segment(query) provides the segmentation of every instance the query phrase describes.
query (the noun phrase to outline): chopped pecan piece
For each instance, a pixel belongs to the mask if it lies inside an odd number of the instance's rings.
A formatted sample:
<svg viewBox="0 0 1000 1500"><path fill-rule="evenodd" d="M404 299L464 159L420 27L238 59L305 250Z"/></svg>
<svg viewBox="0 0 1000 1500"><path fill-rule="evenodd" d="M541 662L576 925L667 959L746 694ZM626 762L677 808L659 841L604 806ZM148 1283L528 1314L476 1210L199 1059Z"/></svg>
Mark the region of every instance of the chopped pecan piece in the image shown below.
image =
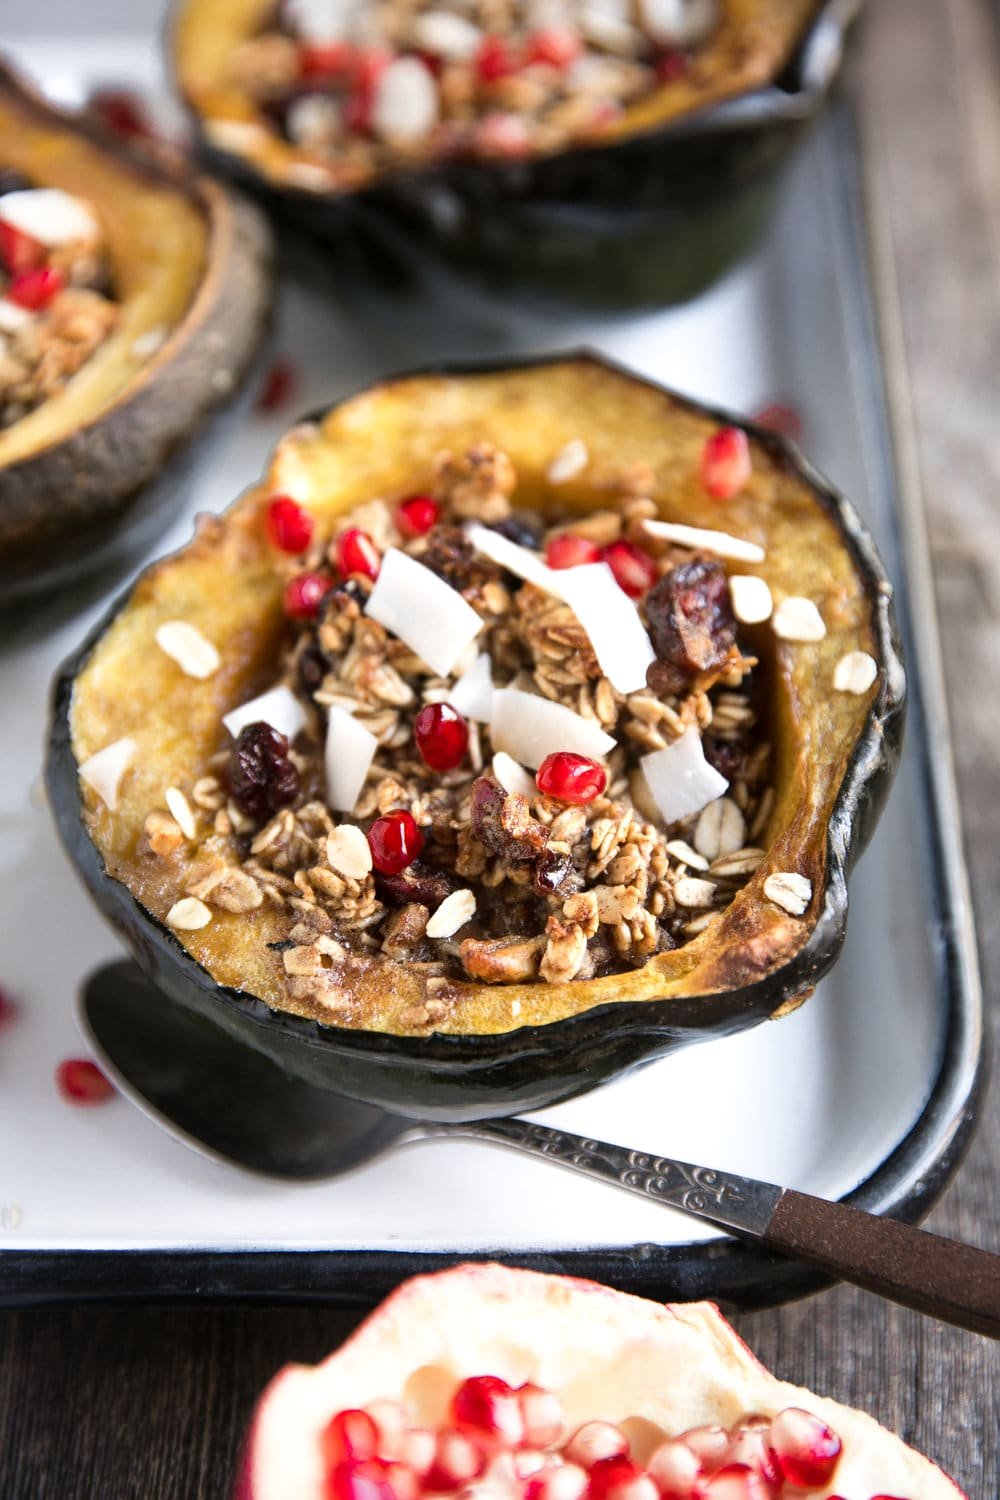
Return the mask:
<svg viewBox="0 0 1000 1500"><path fill-rule="evenodd" d="M473 977L488 983L505 983L529 980L538 974L540 956L546 940L541 936L531 938L497 939L464 938L460 946L460 959L467 973Z"/></svg>
<svg viewBox="0 0 1000 1500"><path fill-rule="evenodd" d="M537 861L547 846L549 835L545 826L531 817L527 799L519 793L508 793L492 776L482 776L473 784L471 802L471 824L474 835L493 853L517 863Z"/></svg>

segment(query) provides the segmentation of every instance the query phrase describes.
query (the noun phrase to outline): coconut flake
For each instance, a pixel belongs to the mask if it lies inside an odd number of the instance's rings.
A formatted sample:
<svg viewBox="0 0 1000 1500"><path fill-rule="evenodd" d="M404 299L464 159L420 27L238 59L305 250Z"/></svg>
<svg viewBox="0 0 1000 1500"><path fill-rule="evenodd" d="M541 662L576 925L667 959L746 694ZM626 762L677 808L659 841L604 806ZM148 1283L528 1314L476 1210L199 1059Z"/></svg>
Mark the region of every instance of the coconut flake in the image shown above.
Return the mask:
<svg viewBox="0 0 1000 1500"><path fill-rule="evenodd" d="M491 730L494 748L505 751L523 765L536 769L549 754L569 750L596 760L607 756L615 746L615 740L603 731L595 721L586 719L564 706L516 688L495 690Z"/></svg>
<svg viewBox="0 0 1000 1500"><path fill-rule="evenodd" d="M428 921L425 931L428 938L447 938L452 936L471 919L475 912L477 903L474 893L469 888L462 888L451 893L442 901Z"/></svg>
<svg viewBox="0 0 1000 1500"><path fill-rule="evenodd" d="M773 630L779 638L798 643L815 643L826 636L826 627L818 608L812 600L799 596L789 596L781 600L773 616Z"/></svg>
<svg viewBox="0 0 1000 1500"><path fill-rule="evenodd" d="M510 540L498 532L479 523L468 523L465 529L466 538L477 552L487 557L516 576L558 597L562 597L562 577L570 570L564 570L561 574L547 566L536 551Z"/></svg>
<svg viewBox="0 0 1000 1500"><path fill-rule="evenodd" d="M465 650L482 628L483 620L458 592L423 564L397 548L388 548L383 556L380 572L365 608L366 613L398 637L439 676L448 676Z"/></svg>
<svg viewBox="0 0 1000 1500"><path fill-rule="evenodd" d="M423 62L412 56L404 56L393 61L381 72L376 86L372 114L372 129L383 140L396 144L415 142L427 135L437 121L439 112L439 99L436 81Z"/></svg>
<svg viewBox="0 0 1000 1500"><path fill-rule="evenodd" d="M719 530L693 527L682 524L655 520L645 520L642 524L647 534L687 548L709 551L717 556L750 563L761 563L765 558L765 550L758 545Z"/></svg>
<svg viewBox="0 0 1000 1500"><path fill-rule="evenodd" d="M0 219L39 243L50 247L81 240L91 240L99 234L98 223L89 207L81 200L57 188L22 189L0 197Z"/></svg>
<svg viewBox="0 0 1000 1500"><path fill-rule="evenodd" d="M701 738L697 728L692 727L670 745L641 757L640 764L653 798L666 824L670 825L701 811L706 805L722 795L728 789L728 782L705 759Z"/></svg>
<svg viewBox="0 0 1000 1500"><path fill-rule="evenodd" d="M512 794L516 793L528 797L534 796L538 790L535 781L521 765L505 752L499 750L492 758L492 773L505 791Z"/></svg>
<svg viewBox="0 0 1000 1500"><path fill-rule="evenodd" d="M280 685L237 707L224 716L222 722L234 740L247 725L257 722L265 722L292 742L307 723L307 715L301 704L287 686Z"/></svg>
<svg viewBox="0 0 1000 1500"><path fill-rule="evenodd" d="M748 624L761 623L770 618L773 610L773 601L770 589L765 580L754 575L733 574L729 578L730 597L734 614L740 622Z"/></svg>
<svg viewBox="0 0 1000 1500"><path fill-rule="evenodd" d="M458 678L450 692L445 694L445 701L466 718L486 723L491 722L494 696L491 659L488 653L479 653L470 665Z"/></svg>
<svg viewBox="0 0 1000 1500"><path fill-rule="evenodd" d="M550 484L557 485L567 482L582 472L589 462L589 451L582 439L572 439L560 449L549 464L546 476Z"/></svg>
<svg viewBox="0 0 1000 1500"><path fill-rule="evenodd" d="M7 333L14 333L34 321L34 317L31 312L6 298L0 298L0 332Z"/></svg>
<svg viewBox="0 0 1000 1500"><path fill-rule="evenodd" d="M413 24L412 30L415 42L419 49L434 56L456 62L470 61L476 53L483 38L481 29L465 17L444 10L431 10L417 16Z"/></svg>
<svg viewBox="0 0 1000 1500"><path fill-rule="evenodd" d="M655 660L655 652L635 606L618 584L609 566L600 562L561 570L559 574L561 596L570 606L588 637L602 671L617 691L627 694L645 688L647 668Z"/></svg>
<svg viewBox="0 0 1000 1500"><path fill-rule="evenodd" d="M325 754L325 763L328 805L336 811L351 812L356 805L378 746L377 738L347 711L334 705L329 710Z"/></svg>
<svg viewBox="0 0 1000 1500"><path fill-rule="evenodd" d="M221 666L221 658L215 646L194 626L183 620L166 621L157 628L155 635L156 644L168 656L190 677L203 680L213 675Z"/></svg>
<svg viewBox="0 0 1000 1500"><path fill-rule="evenodd" d="M78 768L79 777L93 789L112 813L117 809L119 787L123 777L133 762L138 750L136 742L130 738L123 737L100 750L81 763Z"/></svg>

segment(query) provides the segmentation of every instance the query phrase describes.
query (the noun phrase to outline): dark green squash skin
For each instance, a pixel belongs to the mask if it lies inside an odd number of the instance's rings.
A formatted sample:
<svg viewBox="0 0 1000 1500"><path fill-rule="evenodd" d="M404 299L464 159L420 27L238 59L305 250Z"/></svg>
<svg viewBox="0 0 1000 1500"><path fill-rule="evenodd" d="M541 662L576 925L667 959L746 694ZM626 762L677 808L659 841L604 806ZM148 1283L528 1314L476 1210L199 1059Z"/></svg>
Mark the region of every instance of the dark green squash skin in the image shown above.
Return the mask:
<svg viewBox="0 0 1000 1500"><path fill-rule="evenodd" d="M0 90L40 117L48 128L80 134L122 165L123 191L136 175L168 183L196 201L208 224L208 256L193 306L170 335L167 357L150 370L143 369L91 420L63 438L0 469L0 608L52 590L85 574L121 566L138 558L175 517L215 415L246 381L269 323L273 281L272 244L267 224L255 206L180 167L171 167L127 149L88 119L56 110L0 63Z"/></svg>
<svg viewBox="0 0 1000 1500"><path fill-rule="evenodd" d="M749 249L769 221L784 165L819 111L836 76L844 35L862 0L843 5L817 0L814 17L792 60L776 83L613 145L574 150L519 163L459 163L386 177L375 187L353 195L315 193L266 181L247 160L201 140L206 162L257 194L276 222L320 243L339 278L347 266L359 280L373 280L394 296L422 283L421 257L428 257L427 275L443 267L487 297L510 295L528 303L613 309L681 303L706 288Z"/></svg>
<svg viewBox="0 0 1000 1500"><path fill-rule="evenodd" d="M779 1012L785 1003L808 992L837 959L846 933L849 873L870 839L898 764L905 719L906 685L891 585L872 538L850 502L817 473L788 440L723 411L672 395L723 425L741 425L808 484L835 521L872 601L881 683L852 756L829 820L823 906L807 943L793 958L751 986L706 995L598 1006L562 1020L494 1035L411 1037L327 1026L271 1009L255 996L220 985L133 896L124 884L110 877L82 819L78 771L70 733L74 682L114 617L129 604L130 589L60 669L54 681L45 773L48 798L62 842L91 895L163 996L233 1040L235 1051L243 1045L267 1056L293 1078L412 1117L436 1120L470 1120L534 1110L572 1097L615 1075L688 1044L741 1031ZM467 364L433 373L481 374L496 366ZM638 383L661 387L588 352L583 357L605 363ZM542 365L573 357L573 353L517 363Z"/></svg>

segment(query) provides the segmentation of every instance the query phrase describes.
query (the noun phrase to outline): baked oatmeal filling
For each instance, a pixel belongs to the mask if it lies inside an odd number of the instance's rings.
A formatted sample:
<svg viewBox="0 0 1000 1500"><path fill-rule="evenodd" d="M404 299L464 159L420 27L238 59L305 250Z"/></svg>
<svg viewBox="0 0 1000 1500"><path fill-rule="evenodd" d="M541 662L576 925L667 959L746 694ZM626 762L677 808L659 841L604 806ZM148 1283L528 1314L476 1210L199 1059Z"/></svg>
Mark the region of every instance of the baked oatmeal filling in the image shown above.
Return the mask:
<svg viewBox="0 0 1000 1500"><path fill-rule="evenodd" d="M345 5L324 0L286 0L263 32L238 46L230 61L231 82L249 91L286 140L324 162L335 160L345 186L356 185L376 171L412 160L454 158L512 159L557 150L595 138L629 106L697 69L699 51L714 34L722 10L717 0L400 0L357 0Z"/></svg>
<svg viewBox="0 0 1000 1500"><path fill-rule="evenodd" d="M357 507L329 544L314 544L312 516L288 496L271 497L261 518L283 577L290 639L274 681L262 695L226 714L218 753L194 785L172 789L145 822L147 853L166 860L183 844L195 854L167 920L180 932L208 924L214 911L250 912L267 901L288 914L280 948L290 995L329 990L331 960L400 960L443 982L570 981L631 969L702 931L757 869L773 798L752 655L740 644L739 629L770 614L766 583L750 574L728 575L719 556L755 550L722 532L696 532L659 522L641 470L623 476L613 504L580 516L542 516L519 502L517 476L506 454L484 443L463 454L441 454L432 491ZM219 664L214 648L192 627L173 621L160 627L157 643L193 676L208 676ZM748 476L740 434L728 428L704 478L730 491ZM588 461L582 441L554 456L549 481L576 474Z"/></svg>
<svg viewBox="0 0 1000 1500"><path fill-rule="evenodd" d="M0 171L0 429L9 427L53 397L84 367L113 331L118 318L107 248L98 220L86 202L59 189L35 188L16 173Z"/></svg>

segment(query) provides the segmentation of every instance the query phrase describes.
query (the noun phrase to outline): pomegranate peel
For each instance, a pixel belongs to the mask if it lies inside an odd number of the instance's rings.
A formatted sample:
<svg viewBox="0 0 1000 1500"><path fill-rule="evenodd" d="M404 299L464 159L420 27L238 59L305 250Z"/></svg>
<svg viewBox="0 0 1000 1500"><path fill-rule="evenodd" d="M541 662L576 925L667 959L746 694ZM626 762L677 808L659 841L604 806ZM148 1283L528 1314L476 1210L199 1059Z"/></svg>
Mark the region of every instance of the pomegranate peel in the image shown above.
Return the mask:
<svg viewBox="0 0 1000 1500"><path fill-rule="evenodd" d="M410 1421L433 1429L449 1426L452 1400L463 1380L489 1373L517 1389L528 1382L560 1398L570 1434L589 1422L609 1423L633 1434L631 1460L642 1467L667 1440L716 1423L731 1431L792 1409L810 1415L841 1438L842 1448L830 1483L798 1495L824 1500L840 1494L859 1500L884 1493L916 1500L962 1500L962 1492L941 1470L864 1414L777 1379L761 1365L711 1303L657 1305L589 1282L486 1264L472 1264L404 1282L340 1349L316 1367L290 1365L278 1373L264 1392L255 1413L234 1500L326 1500L321 1437L335 1413L393 1399L405 1403ZM727 1458L702 1484L701 1495L723 1500L766 1500L774 1491L755 1470ZM487 1468L484 1453L481 1483L455 1484L466 1496L549 1492L543 1481L560 1472L557 1466L543 1469L514 1488L501 1486L496 1465L513 1466L505 1453Z"/></svg>

